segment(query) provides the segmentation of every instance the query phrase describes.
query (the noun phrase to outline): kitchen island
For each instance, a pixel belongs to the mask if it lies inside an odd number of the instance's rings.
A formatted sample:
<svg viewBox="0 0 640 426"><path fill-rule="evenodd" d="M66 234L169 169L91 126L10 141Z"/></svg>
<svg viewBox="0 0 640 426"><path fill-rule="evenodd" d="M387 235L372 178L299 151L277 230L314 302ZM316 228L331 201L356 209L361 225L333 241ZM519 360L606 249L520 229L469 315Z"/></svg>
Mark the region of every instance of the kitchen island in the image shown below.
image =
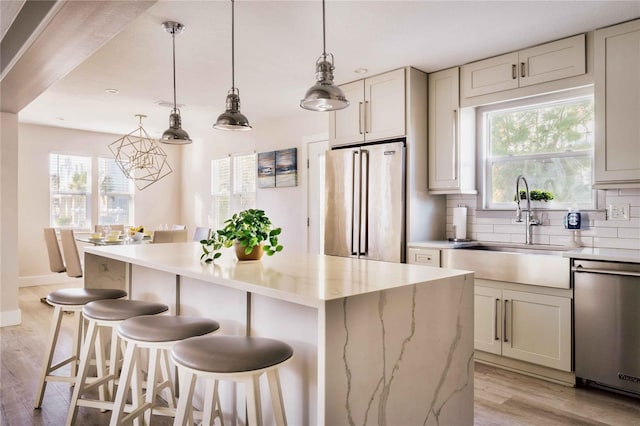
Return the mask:
<svg viewBox="0 0 640 426"><path fill-rule="evenodd" d="M183 243L89 247L85 248L85 287L119 287L127 290L132 298L167 303L172 314L208 317L221 322L221 333L272 337L288 342L295 350L294 358L281 368L281 381L287 419L290 425L340 425L359 424L396 425L441 424L471 425L473 421L473 272L319 255L284 252L252 262L238 262L229 249L213 264L200 263L201 245L196 242ZM227 385L221 396L226 424L234 424L244 411L238 391ZM266 383L261 383L266 424L273 422ZM201 399L195 398L194 405L201 406Z"/></svg>

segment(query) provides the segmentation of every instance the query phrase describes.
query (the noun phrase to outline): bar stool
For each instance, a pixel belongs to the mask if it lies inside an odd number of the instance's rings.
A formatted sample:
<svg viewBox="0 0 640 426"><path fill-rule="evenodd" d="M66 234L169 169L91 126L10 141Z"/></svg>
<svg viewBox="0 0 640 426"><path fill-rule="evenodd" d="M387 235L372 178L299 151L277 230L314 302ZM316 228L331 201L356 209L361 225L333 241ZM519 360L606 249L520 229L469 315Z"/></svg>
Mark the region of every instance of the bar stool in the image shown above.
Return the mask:
<svg viewBox="0 0 640 426"><path fill-rule="evenodd" d="M75 382L80 353L83 319L81 312L83 308L87 303L103 299L118 299L128 296L126 291L115 289L66 288L54 291L48 294L46 298L47 303L53 306L54 310L45 357L36 393L35 409L41 406L47 382L60 381L71 383ZM54 355L58 342L62 320L64 312L73 313L74 326L73 331L73 342L71 356L56 364L52 365ZM70 363L70 376L62 376L52 375L56 370Z"/></svg>
<svg viewBox="0 0 640 426"><path fill-rule="evenodd" d="M212 424L212 413L217 410L209 408L213 400L217 401L217 380L227 380L245 384L247 400L247 424L254 426L262 425L259 378L263 373L267 375L276 425L286 425L286 418L282 398L278 371L278 367L293 356L293 349L286 343L269 338L241 336L205 336L190 338L176 344L172 350L172 358L178 369L180 380L179 385L181 391L174 426L186 424L186 420L192 416L192 400L196 376L209 380L205 397L205 408L203 412L203 424Z"/></svg>
<svg viewBox="0 0 640 426"><path fill-rule="evenodd" d="M118 371L120 341L117 334L117 326L125 320L129 318L141 315L156 315L168 311L169 307L165 304L136 300L99 300L85 304L82 310L84 318L88 320L88 327L80 359L80 364L71 400L66 424L71 425L75 423L79 405L106 410L112 409L113 405L111 397ZM105 328L111 328L111 341L109 361L109 374L106 375L103 344ZM95 351L97 378L89 377L88 372L94 343L96 347ZM82 398L82 394L99 385L99 400Z"/></svg>
<svg viewBox="0 0 640 426"><path fill-rule="evenodd" d="M175 398L169 372L169 351L178 342L191 337L206 335L217 331L220 327L219 322L205 318L167 315L158 317L150 316L140 316L123 321L118 328L119 337L125 341L127 345L123 366L111 418L110 425L117 425L130 422L144 413L145 424L150 424L152 412L156 414L175 416ZM148 349L147 383L144 403L142 403L142 380L141 367L142 361L140 357L142 349ZM168 409L163 407L156 407L155 398L163 390L167 390L168 396L164 398L168 404ZM132 403L130 414L124 417L125 401L130 388ZM162 370L165 380L160 382L156 379L158 367Z"/></svg>

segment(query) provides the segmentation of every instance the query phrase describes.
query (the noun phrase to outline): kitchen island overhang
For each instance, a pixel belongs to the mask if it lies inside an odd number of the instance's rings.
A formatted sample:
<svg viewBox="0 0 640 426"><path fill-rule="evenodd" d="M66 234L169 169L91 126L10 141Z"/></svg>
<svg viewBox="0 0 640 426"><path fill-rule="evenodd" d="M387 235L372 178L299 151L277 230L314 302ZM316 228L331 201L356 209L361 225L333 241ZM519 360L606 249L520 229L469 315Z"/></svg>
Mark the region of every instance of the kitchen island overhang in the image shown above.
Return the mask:
<svg viewBox="0 0 640 426"><path fill-rule="evenodd" d="M165 302L174 314L203 316L219 320L222 334L246 334L278 338L295 347L294 359L283 367L281 374L284 401L289 424L322 425L363 424L411 425L416 424L473 424L473 273L422 266L285 252L253 262L238 262L228 249L213 265L199 262L201 247L197 242L167 244L90 247L85 249L85 287L118 287L128 290L132 298ZM244 412L228 391L222 402L226 421ZM272 420L268 401L263 403L267 425Z"/></svg>

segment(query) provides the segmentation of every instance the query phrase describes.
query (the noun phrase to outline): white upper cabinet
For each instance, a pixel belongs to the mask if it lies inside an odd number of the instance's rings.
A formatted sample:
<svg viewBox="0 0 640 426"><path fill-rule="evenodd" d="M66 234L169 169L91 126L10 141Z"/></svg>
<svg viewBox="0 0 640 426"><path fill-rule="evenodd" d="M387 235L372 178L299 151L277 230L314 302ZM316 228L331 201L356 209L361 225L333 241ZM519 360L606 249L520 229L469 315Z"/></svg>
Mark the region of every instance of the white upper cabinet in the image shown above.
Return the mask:
<svg viewBox="0 0 640 426"><path fill-rule="evenodd" d="M473 118L473 113L467 114L461 114L459 103L459 67L433 73L428 75L428 133L429 175L428 187L430 192L434 194L476 193L475 186L475 143L474 138L465 136L474 132L473 125L465 125L467 119Z"/></svg>
<svg viewBox="0 0 640 426"><path fill-rule="evenodd" d="M595 187L605 188L610 187L640 187L640 19L595 31L595 63L594 67L595 89Z"/></svg>
<svg viewBox="0 0 640 426"><path fill-rule="evenodd" d="M349 107L342 110L330 112L330 142L332 146L387 139L404 136L406 132L405 89L405 69L396 70L340 86L343 90L350 103Z"/></svg>
<svg viewBox="0 0 640 426"><path fill-rule="evenodd" d="M580 75L586 73L585 34L580 35L488 59L464 65L462 69L462 96L466 98L547 82Z"/></svg>

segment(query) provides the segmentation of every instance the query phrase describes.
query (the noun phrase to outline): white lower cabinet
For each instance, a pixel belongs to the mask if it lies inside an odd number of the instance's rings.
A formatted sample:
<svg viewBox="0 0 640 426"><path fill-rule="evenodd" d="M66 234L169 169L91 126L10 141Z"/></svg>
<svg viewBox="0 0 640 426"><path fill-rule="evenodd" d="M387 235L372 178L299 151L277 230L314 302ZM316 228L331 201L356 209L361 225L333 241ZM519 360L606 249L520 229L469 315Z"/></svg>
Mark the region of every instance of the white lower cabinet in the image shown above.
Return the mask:
<svg viewBox="0 0 640 426"><path fill-rule="evenodd" d="M571 298L475 285L475 306L474 345L475 349L564 371L571 371Z"/></svg>

